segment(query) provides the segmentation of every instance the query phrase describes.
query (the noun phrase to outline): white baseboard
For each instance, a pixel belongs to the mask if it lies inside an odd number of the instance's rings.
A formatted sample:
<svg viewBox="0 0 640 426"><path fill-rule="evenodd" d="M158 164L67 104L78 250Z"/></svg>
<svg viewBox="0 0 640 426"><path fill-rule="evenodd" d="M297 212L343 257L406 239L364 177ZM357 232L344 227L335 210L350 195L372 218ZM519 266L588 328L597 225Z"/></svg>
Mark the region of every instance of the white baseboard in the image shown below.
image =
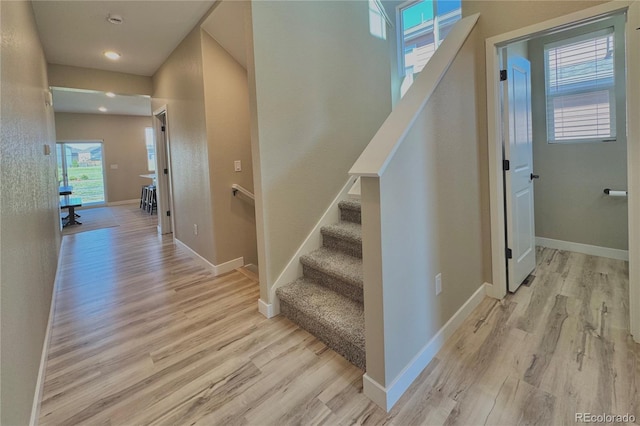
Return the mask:
<svg viewBox="0 0 640 426"><path fill-rule="evenodd" d="M219 265L214 265L215 273L216 275L220 275L234 270L243 266L244 266L244 261L243 256L235 259L225 262Z"/></svg>
<svg viewBox="0 0 640 426"><path fill-rule="evenodd" d="M540 237L536 237L536 245L549 248L567 251L608 258L629 261L629 254L628 250L623 250L603 247L584 244L552 239Z"/></svg>
<svg viewBox="0 0 640 426"><path fill-rule="evenodd" d="M176 238L174 238L174 243L186 251L194 258L199 261L206 267L212 270L215 276L230 272L245 265L243 257L240 257L227 262L225 262L219 265L215 265L211 263L206 259L196 252L190 247L183 242Z"/></svg>
<svg viewBox="0 0 640 426"><path fill-rule="evenodd" d="M108 201L107 206L113 206L126 205L140 203L140 199L132 199L128 200L124 200L115 202L109 202Z"/></svg>
<svg viewBox="0 0 640 426"><path fill-rule="evenodd" d="M250 263L244 265L244 268L252 272L258 276L259 274L259 270L258 265Z"/></svg>
<svg viewBox="0 0 640 426"><path fill-rule="evenodd" d="M485 298L485 286L483 283L474 293L446 323L423 348L393 381L389 386L385 388L367 374L363 375L363 390L365 395L382 408L389 412L394 405L444 345L447 339L459 328L462 323L480 303Z"/></svg>
<svg viewBox="0 0 640 426"><path fill-rule="evenodd" d="M279 303L275 303L269 304L265 302L260 298L258 301L258 306L259 312L263 315L268 319L272 318L279 315L280 311L279 307Z"/></svg>
<svg viewBox="0 0 640 426"><path fill-rule="evenodd" d="M388 406L388 391L381 385L377 381L373 379L366 372L363 376L363 393L376 404L388 412L392 409L392 405Z"/></svg>
<svg viewBox="0 0 640 426"><path fill-rule="evenodd" d="M46 371L46 365L48 357L49 347L53 322L53 318L55 310L56 295L59 284L59 276L61 269L61 263L63 258L62 254L62 250L58 250L58 258L51 298L50 308L43 345L37 380L35 390L30 419L29 426L37 426L40 413L40 407L44 389L44 382Z"/></svg>
<svg viewBox="0 0 640 426"><path fill-rule="evenodd" d="M507 295L503 293L505 292L501 292L491 283L486 282L484 283L485 291L486 295L489 297L500 300L504 298Z"/></svg>
<svg viewBox="0 0 640 426"><path fill-rule="evenodd" d="M290 260L282 272L272 285L269 291L269 300L273 301L277 299L276 294L276 289L282 286L292 282L303 275L302 266L299 260L301 256L309 253L322 246L322 239L320 231L322 227L339 221L340 217L340 212L338 203L346 198L349 191L356 181L356 177L350 177L341 190L319 220Z"/></svg>

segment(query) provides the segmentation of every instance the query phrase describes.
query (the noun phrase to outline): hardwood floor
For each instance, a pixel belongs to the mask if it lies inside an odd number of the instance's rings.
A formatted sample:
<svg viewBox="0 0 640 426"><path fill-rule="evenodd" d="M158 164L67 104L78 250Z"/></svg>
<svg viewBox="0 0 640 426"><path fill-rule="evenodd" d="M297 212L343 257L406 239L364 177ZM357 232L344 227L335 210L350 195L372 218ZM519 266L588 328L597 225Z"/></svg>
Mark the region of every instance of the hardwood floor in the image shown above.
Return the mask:
<svg viewBox="0 0 640 426"><path fill-rule="evenodd" d="M390 413L380 410L362 394L362 372L283 317L267 320L257 312L258 286L254 275L240 270L216 277L168 240L157 235L154 221L133 206L119 206L112 212L124 222L121 226L65 236L61 271L39 423L51 425L101 424L110 425L344 424L451 425L574 424L576 412L640 415L637 393L640 349L628 335L628 275L626 262L540 248L534 280L501 302L486 298L455 334Z"/></svg>

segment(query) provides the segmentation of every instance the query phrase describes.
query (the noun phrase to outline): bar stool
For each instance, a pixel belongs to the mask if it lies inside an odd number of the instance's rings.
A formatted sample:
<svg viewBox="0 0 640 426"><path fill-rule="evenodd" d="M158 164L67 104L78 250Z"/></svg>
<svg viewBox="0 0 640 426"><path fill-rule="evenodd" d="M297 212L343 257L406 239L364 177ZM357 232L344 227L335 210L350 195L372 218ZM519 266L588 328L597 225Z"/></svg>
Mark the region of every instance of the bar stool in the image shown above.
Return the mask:
<svg viewBox="0 0 640 426"><path fill-rule="evenodd" d="M157 209L156 186L154 185L149 185L147 188L146 209L149 214L153 214L154 209L155 209L157 213Z"/></svg>
<svg viewBox="0 0 640 426"><path fill-rule="evenodd" d="M145 210L147 209L146 202L147 204L148 189L148 185L143 185L141 188L140 207L140 208Z"/></svg>

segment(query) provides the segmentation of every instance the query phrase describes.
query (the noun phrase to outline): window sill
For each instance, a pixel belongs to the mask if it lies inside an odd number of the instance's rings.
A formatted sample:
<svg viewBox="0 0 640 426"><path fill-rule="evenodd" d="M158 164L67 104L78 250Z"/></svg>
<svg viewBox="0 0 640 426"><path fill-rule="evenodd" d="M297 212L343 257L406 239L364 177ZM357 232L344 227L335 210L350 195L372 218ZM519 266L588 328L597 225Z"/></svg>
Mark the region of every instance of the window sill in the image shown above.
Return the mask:
<svg viewBox="0 0 640 426"><path fill-rule="evenodd" d="M609 138L605 139L586 139L564 140L555 141L557 140L547 141L547 144L552 145L560 145L583 144L591 144L608 143L612 143L617 142L617 138Z"/></svg>

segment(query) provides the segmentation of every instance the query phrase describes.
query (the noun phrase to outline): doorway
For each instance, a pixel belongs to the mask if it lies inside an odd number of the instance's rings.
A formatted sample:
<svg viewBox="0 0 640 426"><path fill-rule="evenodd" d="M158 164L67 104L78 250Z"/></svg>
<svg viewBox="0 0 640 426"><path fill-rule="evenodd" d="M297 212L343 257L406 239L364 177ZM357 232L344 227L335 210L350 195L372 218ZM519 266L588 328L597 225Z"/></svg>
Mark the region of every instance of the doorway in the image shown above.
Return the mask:
<svg viewBox="0 0 640 426"><path fill-rule="evenodd" d="M506 74L503 85L504 161L511 167L504 167L508 290L514 292L535 268L536 246L628 261L627 201L625 196L611 197L611 189L625 195L627 186L626 166L625 35L625 15L619 14L510 44L500 50Z"/></svg>
<svg viewBox="0 0 640 426"><path fill-rule="evenodd" d="M625 35L627 46L627 59L626 72L629 76L638 75L640 71L640 62L638 52L640 48L640 33L635 29L640 27L640 5L636 3L622 3L608 3L508 33L489 38L487 42L487 77L488 140L490 179L492 264L492 284L487 287L487 292L490 296L501 299L507 294L507 280L506 213L504 208L505 186L503 163L502 121L500 83L498 78L502 63L499 53L502 48L511 43L529 39L535 36L552 32L619 14L627 14L627 24ZM627 180L629 195L628 211L629 223L628 235L629 243L629 274L631 333L637 342L640 338L640 269L636 261L640 244L640 236L637 231L640 227L640 204L633 198L634 188L640 187L640 168L630 160L627 163ZM627 80L626 94L628 123L627 136L627 156L631 160L640 154L640 130L637 124L640 118L639 98L634 91L638 89L637 84L632 78Z"/></svg>
<svg viewBox="0 0 640 426"><path fill-rule="evenodd" d="M103 146L102 141L76 141L72 142L57 142L56 147L57 151L58 177L60 186L72 186L74 196L81 198L84 206L104 205L106 201Z"/></svg>
<svg viewBox="0 0 640 426"><path fill-rule="evenodd" d="M154 119L153 128L155 137L156 167L157 200L158 204L158 232L163 235L166 234L173 234L174 227L173 204L173 193L169 128L167 113L167 107L164 106L153 112Z"/></svg>

